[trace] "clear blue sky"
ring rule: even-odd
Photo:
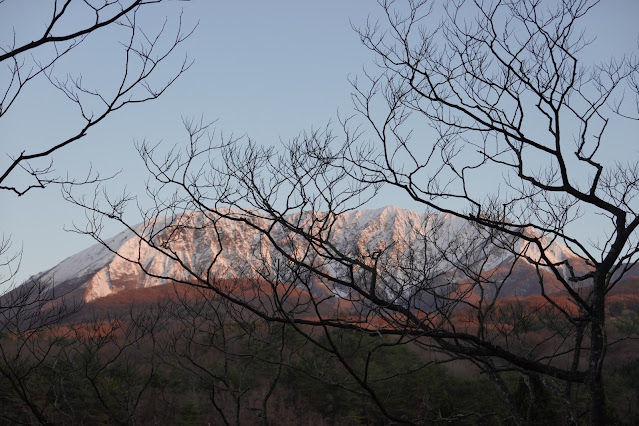
[[[195,0],[190,2],[171,2],[146,9],[143,16],[150,29],[167,16],[172,23],[182,9],[184,26],[199,25],[195,33],[175,56],[177,61],[186,54],[195,61],[193,67],[158,100],[115,113],[80,142],[61,151],[54,157],[56,169],[63,175],[80,176],[87,173],[89,161],[103,176],[121,170],[121,174],[107,185],[114,191],[126,185],[131,192],[141,192],[146,175],[133,145],[136,140],[162,141],[172,144],[184,141],[182,117],[202,117],[217,121],[216,128],[226,133],[247,134],[259,142],[270,145],[292,137],[302,130],[321,126],[335,119],[337,111],[347,115],[352,112],[348,76],[360,74],[363,66],[372,64],[370,53],[360,43],[351,26],[364,23],[368,15],[379,16],[379,6],[373,0],[275,1],[252,0],[234,1]],[[0,192],[0,232],[12,236],[16,250],[22,245],[24,250],[19,280],[52,267],[65,258],[93,244],[92,239],[63,230],[84,222],[84,211],[65,202],[58,187],[53,186],[45,190],[35,190],[20,198],[6,192]],[[21,147],[41,147],[66,134],[76,113],[71,105],[45,84],[37,83],[24,92],[11,112],[0,120],[0,144],[3,153],[18,153]],[[637,47],[639,7],[638,0],[610,0],[602,2],[587,20],[588,34],[598,37],[587,53],[594,58],[627,52]],[[118,70],[112,34],[107,32],[90,36],[84,47],[61,63],[60,72],[82,73],[88,81],[100,86],[116,77]],[[0,6],[0,44],[8,44],[14,28],[18,39],[33,37],[32,32],[41,30],[51,2],[9,0]],[[388,196],[378,203],[414,207],[404,198]],[[119,232],[114,226],[106,234]]]

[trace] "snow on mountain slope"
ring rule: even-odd
[[[160,231],[162,223],[139,225],[136,230],[152,236],[159,248],[178,257],[186,268],[142,242],[129,230],[105,241],[109,248],[97,244],[65,260],[55,267],[35,277],[59,285],[74,282],[86,302],[126,289],[150,287],[167,283],[166,279],[152,277],[169,277],[179,280],[194,281],[187,269],[201,277],[234,278],[253,278],[270,271],[277,260],[282,260],[281,256],[261,233],[241,222],[221,218],[214,223],[200,214],[190,213],[176,219],[180,226]],[[493,269],[513,258],[513,254],[489,244],[481,231],[459,218],[446,215],[426,215],[392,206],[378,209],[347,212],[330,221],[318,221],[308,213],[298,213],[287,218],[301,228],[330,242],[332,246],[320,248],[320,254],[329,251],[334,257],[328,260],[320,255],[312,258],[306,239],[276,223],[271,234],[275,241],[294,258],[317,263],[328,273],[338,276],[348,272],[348,266],[334,259],[343,254],[369,263],[378,258],[380,268],[395,274],[395,282],[417,282],[424,279],[424,274],[430,275],[452,269],[457,256],[470,267],[485,271]],[[534,258],[540,257],[537,250],[521,242],[506,238],[503,242],[514,250]],[[551,246],[553,261],[566,259],[575,256],[564,246],[554,241]],[[259,227],[267,227],[270,223],[265,219],[256,219],[252,222]],[[415,275],[415,265],[419,265],[423,271]],[[389,292],[394,284],[389,281],[385,283]]]
[[[98,270],[112,261],[115,255],[113,250],[117,251],[125,242],[134,236],[129,230],[120,233],[113,237],[106,240],[105,242],[112,250],[108,248],[101,244],[96,244],[76,254],[69,257],[54,267],[46,271],[36,275],[32,278],[56,285],[70,280],[76,278],[94,274]]]

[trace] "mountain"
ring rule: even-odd
[[[309,250],[307,241],[294,232],[265,218],[252,219],[252,225],[265,228],[272,225],[271,235],[274,241],[296,259],[315,262],[319,270],[338,277],[353,272],[338,258],[343,254],[366,263],[377,262],[380,272],[381,288],[389,298],[401,291],[410,293],[413,283],[435,282],[468,286],[474,273],[490,276],[500,285],[498,296],[522,296],[539,293],[538,278],[532,266],[521,258],[514,268],[510,267],[515,255],[525,256],[538,261],[539,254],[536,248],[508,236],[490,235],[492,242],[488,242],[488,233],[461,219],[450,215],[427,215],[391,206],[373,210],[350,211],[328,219],[320,213],[300,213],[286,217],[299,228],[331,242],[318,251]],[[88,302],[125,290],[152,287],[170,282],[163,276],[193,282],[192,278],[181,265],[140,240],[135,233],[150,237],[160,249],[176,254],[186,267],[199,275],[223,279],[254,278],[273,273],[273,267],[287,261],[260,232],[243,222],[222,218],[209,218],[200,213],[189,213],[173,219],[161,219],[136,226],[70,257],[51,269],[32,277],[66,291],[70,291]],[[577,257],[565,246],[557,242],[547,242],[550,261],[555,262],[570,259],[577,263]],[[320,288],[316,290],[345,296],[348,290],[337,286]],[[367,280],[362,268],[355,270],[355,275]],[[243,214],[239,211],[232,211],[237,218]],[[330,253],[332,258],[321,256]]]

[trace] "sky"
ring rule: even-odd
[[[53,160],[58,174],[82,177],[91,169],[105,176],[120,172],[105,185],[116,194],[125,187],[132,193],[142,193],[147,175],[134,147],[135,142],[144,140],[172,145],[185,143],[182,118],[202,117],[206,121],[216,120],[216,130],[225,134],[248,135],[259,143],[274,145],[292,138],[301,131],[321,127],[336,119],[338,113],[349,116],[353,113],[349,77],[361,75],[363,67],[371,67],[373,59],[352,28],[380,16],[380,7],[373,0],[248,0],[242,1],[194,0],[190,2],[172,1],[146,8],[141,16],[141,27],[152,33],[166,20],[170,33],[181,13],[184,28],[198,27],[172,57],[163,76],[168,76],[186,55],[194,63],[185,75],[157,100],[116,112],[80,141],[56,153]],[[75,225],[82,226],[85,222],[83,210],[63,200],[58,185],[42,190],[34,190],[21,197],[0,191],[0,233],[12,238],[15,250],[23,249],[22,261],[16,282],[49,268],[94,243],[91,238],[68,231]],[[4,154],[16,154],[25,149],[41,147],[61,138],[77,123],[77,110],[44,80],[32,83],[0,122],[0,146]],[[635,0],[608,0],[599,5],[586,21],[587,33],[596,37],[596,42],[586,52],[593,60],[603,55],[616,55],[636,49],[639,31],[635,20],[639,13],[639,2]],[[105,88],[118,79],[121,60],[117,33],[110,29],[92,35],[55,70],[57,75],[82,75],[87,84]],[[10,43],[15,31],[17,41],[29,41],[41,32],[53,2],[8,0],[0,4],[0,45],[5,46]],[[371,207],[393,204],[408,208],[419,208],[395,190],[375,201]],[[119,232],[120,228],[110,224],[105,231],[105,236]],[[6,87],[6,75],[0,70],[0,87]],[[67,24],[84,17],[77,13]],[[2,156],[0,166],[5,167],[8,157]],[[16,175],[16,183],[24,177]]]

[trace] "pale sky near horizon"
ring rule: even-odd
[[[186,54],[195,61],[194,66],[158,100],[116,112],[81,141],[58,152],[54,158],[58,173],[79,177],[88,171],[88,164],[105,176],[123,170],[108,186],[114,191],[125,186],[132,192],[143,192],[146,175],[133,143],[144,139],[174,144],[186,140],[181,117],[203,117],[208,121],[217,120],[215,127],[226,134],[247,134],[258,142],[270,145],[290,139],[301,131],[321,127],[331,120],[335,123],[338,110],[343,115],[353,114],[348,77],[360,74],[363,66],[371,66],[372,57],[351,27],[362,25],[369,15],[374,18],[380,14],[380,7],[372,0],[193,1],[171,2],[147,8],[142,16],[153,26],[168,16],[171,24],[182,9],[185,28],[199,23],[195,33],[173,57],[177,62]],[[95,242],[88,237],[64,231],[75,223],[82,226],[85,212],[64,201],[56,185],[43,190],[34,190],[22,197],[0,191],[0,233],[12,236],[15,249],[23,248],[22,264],[17,281],[49,268]],[[25,90],[12,110],[0,121],[0,144],[3,153],[19,153],[20,147],[41,146],[57,136],[63,136],[75,111],[42,81]],[[587,33],[598,38],[589,51],[592,58],[637,51],[638,36],[639,0],[608,0],[597,6],[585,22]],[[61,65],[61,70],[81,70],[87,80],[94,78],[99,84],[116,76],[117,68],[110,68],[107,59],[114,43],[107,34],[94,34],[80,52]],[[8,1],[0,6],[0,45],[7,46],[14,28],[18,37],[33,37],[33,31],[40,32],[44,21],[33,19],[40,7],[48,14],[50,2]],[[415,209],[405,196],[393,195],[376,201],[380,205],[393,204]],[[120,232],[120,228],[113,226],[106,231],[106,236]],[[6,165],[3,157],[0,168]]]

